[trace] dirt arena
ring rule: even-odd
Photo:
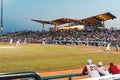
[[[10,49],[15,48],[17,47],[5,46],[0,46],[1,49]]]
[[[81,73],[82,71],[82,67],[81,69],[77,69],[65,70],[52,72],[39,72],[42,77],[45,76],[50,76],[61,75],[68,74]],[[88,78],[88,75],[86,75],[82,76],[72,77],[72,80],[78,80],[86,78]],[[62,78],[60,79],[53,79],[56,80],[68,80],[68,78]],[[110,68],[108,67],[110,66],[105,66],[106,69]],[[117,66],[120,67],[120,65]]]
[[[52,72],[40,72],[40,74],[42,77],[45,76],[50,76],[61,75],[68,74],[81,73],[82,71],[82,69],[72,69],[70,70],[65,70]],[[89,77],[86,75],[86,76],[72,77],[72,80],[77,80]],[[68,78],[62,78],[60,79],[54,79],[57,80],[68,80]]]

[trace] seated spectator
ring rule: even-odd
[[[88,60],[87,63],[87,64],[84,68],[82,72],[85,76],[87,73],[89,77],[99,77],[100,75],[97,69],[97,66],[94,64],[92,64],[92,60]]]
[[[103,66],[102,62],[98,62],[98,72],[99,72],[101,76],[106,76],[111,74],[107,71],[109,70],[106,70]]]
[[[110,73],[115,74],[120,74],[120,70],[117,66],[112,63],[108,64],[110,65],[109,69],[108,69]]]

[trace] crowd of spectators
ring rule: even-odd
[[[23,42],[24,42],[25,39],[27,43],[41,43],[43,42],[47,44],[63,44],[78,45],[83,45],[98,46],[106,46],[107,43],[110,42],[113,44],[119,44],[120,46],[120,30],[112,30],[104,29],[104,30],[88,31],[82,31],[74,30],[70,30],[60,31],[62,30],[54,31],[46,31],[42,32],[36,31],[27,31],[13,32],[5,33],[1,34],[0,41],[1,42],[9,42],[12,37],[13,41],[14,42],[15,42],[20,39],[21,44]]]

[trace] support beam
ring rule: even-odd
[[[2,32],[3,28],[3,0],[1,0],[1,18],[0,29]]]
[[[55,23],[55,31],[57,31],[57,25]]]
[[[44,24],[46,23],[42,23],[42,32],[44,32]]]
[[[102,21],[103,26],[102,26],[104,30],[105,26],[105,21]]]

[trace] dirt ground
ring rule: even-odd
[[[78,69],[74,69],[68,70],[57,71],[51,72],[39,72],[41,77],[47,76],[51,76],[60,75],[68,74],[81,73],[82,72],[82,68]],[[88,75],[86,75],[84,76],[72,77],[72,80],[78,80],[86,78],[88,78]],[[53,79],[56,80],[68,80],[68,78],[62,78],[60,79]],[[108,69],[109,66],[103,66],[107,69]],[[117,66],[120,67],[120,65]]]
[[[40,76],[43,76],[41,77],[46,76],[52,76],[59,75],[68,74],[81,73],[82,71],[82,69],[73,69],[69,70],[65,70],[52,72],[40,72]],[[89,77],[87,76],[80,76],[78,77],[72,77],[72,80],[78,80]],[[68,80],[68,78],[62,78],[60,79],[54,79],[57,80]]]

